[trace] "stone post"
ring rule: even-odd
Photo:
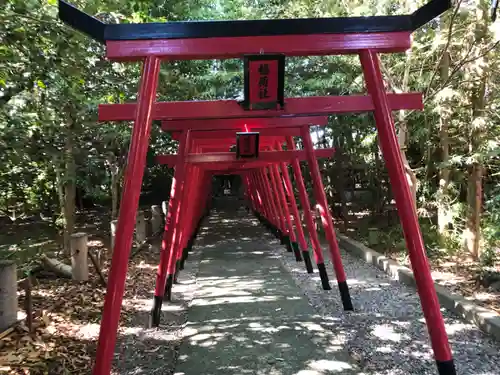
[[[166,218],[168,212],[168,208],[169,202],[167,201],[162,201],[162,212],[165,218]]]
[[[135,238],[137,243],[141,244],[146,241],[146,225],[145,216],[143,211],[139,211],[138,210],[136,219]]]
[[[378,228],[368,228],[368,242],[369,246],[379,245],[379,233]]]
[[[150,218],[145,218],[145,232],[146,238],[148,238],[152,237],[153,234],[152,221],[154,219]]]
[[[80,281],[87,281],[89,276],[88,263],[88,237],[86,233],[75,233],[71,235],[70,244],[71,252],[72,276],[73,280]]]
[[[2,332],[17,321],[17,310],[18,306],[17,293],[17,270],[16,265],[13,261],[5,260],[0,260],[0,332]]]
[[[114,247],[115,238],[116,234],[118,220],[114,220],[112,221],[111,222],[111,242],[110,255],[113,253]]]
[[[151,208],[152,218],[151,216],[152,231],[153,235],[159,234],[161,232],[163,224],[162,212],[162,208],[161,207],[157,205],[152,205]]]

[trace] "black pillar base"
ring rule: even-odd
[[[299,246],[300,245],[296,242],[291,242],[291,245],[295,256],[295,260],[298,262],[301,262],[302,260],[301,252]]]
[[[287,235],[283,235],[281,239],[281,244],[285,246],[288,252],[292,252],[293,251],[291,241],[290,242],[290,237]]]
[[[153,307],[150,313],[149,324],[148,324],[150,328],[153,327],[158,327],[160,323],[161,311],[162,306],[163,298],[162,296],[154,296]]]
[[[280,237],[279,235],[280,243],[281,245],[285,245],[287,244],[286,239],[289,236],[287,236],[280,232]]]
[[[456,375],[456,371],[453,359],[452,359],[448,361],[436,361],[437,366],[439,375]]]
[[[187,261],[189,251],[188,247],[187,247],[183,249],[181,259],[179,265],[179,270],[184,270],[185,262],[186,259]],[[188,245],[189,247],[189,242]]]
[[[318,263],[317,265],[321,281],[323,290],[329,290],[333,289],[331,287],[324,263]]]
[[[348,287],[346,280],[342,282],[338,282],[338,285],[343,305],[345,311],[352,311],[353,307]]]
[[[310,257],[309,251],[308,250],[304,250],[303,252],[302,250],[302,255],[305,265],[307,272],[308,273],[310,274],[314,272],[312,263]]]
[[[173,284],[178,284],[178,276],[180,269],[180,260],[177,260],[176,263],[175,267],[175,271],[173,279]]]
[[[167,301],[171,301],[172,299],[172,291],[173,281],[174,275],[170,274],[171,275],[167,275],[167,279],[166,281],[164,299]]]

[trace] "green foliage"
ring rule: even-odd
[[[84,195],[96,203],[109,204],[113,178],[120,180],[126,161],[131,127],[129,123],[97,123],[97,103],[120,103],[136,100],[140,68],[139,64],[112,63],[104,59],[103,47],[58,21],[56,0],[8,0],[0,6],[0,182],[0,212],[15,219],[24,213],[43,212],[57,218],[61,212],[58,194],[58,177],[63,185],[74,182]],[[473,5],[462,4],[458,12],[450,11],[439,20],[414,33],[412,53],[382,55],[383,71],[390,91],[421,91],[425,93],[425,111],[395,113],[397,129],[408,128],[406,156],[418,179],[418,205],[426,214],[422,220],[423,231],[429,254],[439,254],[444,247],[450,254],[459,252],[468,209],[467,194],[470,167],[478,163],[485,167],[484,189],[485,203],[482,225],[485,263],[492,263],[499,245],[500,210],[499,189],[488,188],[499,184],[500,157],[499,76],[497,70],[500,55],[494,39],[497,25],[489,25],[480,39],[477,32],[485,25],[478,16],[488,3],[482,0]],[[314,0],[227,1],[189,0],[75,1],[75,5],[108,22],[142,22],[205,19],[240,19],[343,16],[408,13],[423,2],[397,0],[333,2]],[[325,190],[332,200],[338,201],[341,193],[336,185],[337,173],[345,173],[346,189],[361,185],[373,199],[360,203],[363,209],[383,212],[391,203],[390,185],[377,143],[376,129],[372,115],[333,115],[317,143],[336,147],[343,159],[325,162]],[[170,61],[162,64],[158,92],[158,100],[192,100],[241,99],[243,86],[242,62],[238,58],[219,61]],[[345,95],[365,92],[358,56],[312,56],[287,58],[286,96]],[[176,144],[154,124],[143,189],[144,199],[166,197],[172,173],[166,168],[154,164],[153,155],[176,152]],[[449,214],[450,228],[446,238],[438,237],[435,219],[437,208],[445,206]],[[383,232],[384,240],[400,250],[403,246],[401,228],[393,226]],[[445,116],[450,149],[449,159],[443,162],[441,144],[441,121]],[[483,77],[486,81],[485,104],[479,115],[472,110]],[[445,51],[450,53],[449,79],[440,79],[440,63]],[[439,189],[440,172],[446,168],[450,169],[450,180],[446,192]],[[71,153],[65,153],[68,138],[73,142]],[[77,170],[73,174],[67,165],[73,159]],[[306,184],[310,191],[311,184],[308,178]]]
[[[494,266],[500,259],[500,188],[496,185],[492,190],[490,197],[485,203],[485,210],[483,220],[484,250],[482,254],[482,264],[486,266]]]

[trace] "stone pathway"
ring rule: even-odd
[[[216,212],[209,218],[204,230],[203,247],[197,280],[197,290],[188,311],[188,321],[183,333],[183,339],[175,373],[181,375],[239,374],[302,375],[337,374],[359,374],[356,364],[343,345],[343,330],[341,326],[332,330],[331,322],[324,319],[316,312],[275,255],[261,226],[243,210],[231,211]]]
[[[187,260],[197,271],[192,280],[192,300],[188,308],[187,322],[181,333],[182,342],[174,373],[178,375],[210,374],[305,375],[335,374],[380,375],[433,374],[437,373],[418,297],[414,289],[389,278],[385,273],[342,251],[342,255],[356,312],[345,313],[342,309],[337,289],[322,291],[317,273],[310,275],[305,272],[303,264],[298,262],[251,216],[235,202],[226,202],[220,211],[215,211],[205,222],[196,245],[195,256]],[[458,375],[500,375],[500,345],[471,325],[443,310]],[[326,261],[331,283],[335,286],[331,263]],[[181,273],[181,285],[174,286],[174,293],[183,288]],[[325,261],[329,257],[325,248]]]

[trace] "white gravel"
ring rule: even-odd
[[[401,284],[376,268],[342,251],[342,257],[355,312],[343,312],[331,261],[330,262],[326,244],[322,244],[325,257],[325,263],[332,287],[330,291],[322,291],[319,275],[316,269],[314,274],[307,274],[303,262],[296,262],[292,253],[287,253],[283,246],[269,234],[273,249],[317,312],[331,321],[331,328],[347,338],[345,342],[351,354],[367,374],[378,375],[423,374],[436,374],[437,372],[423,315],[416,290],[408,286]],[[446,310],[442,309],[457,371],[461,375],[500,375],[500,344],[480,331],[477,327],[462,320]]]

